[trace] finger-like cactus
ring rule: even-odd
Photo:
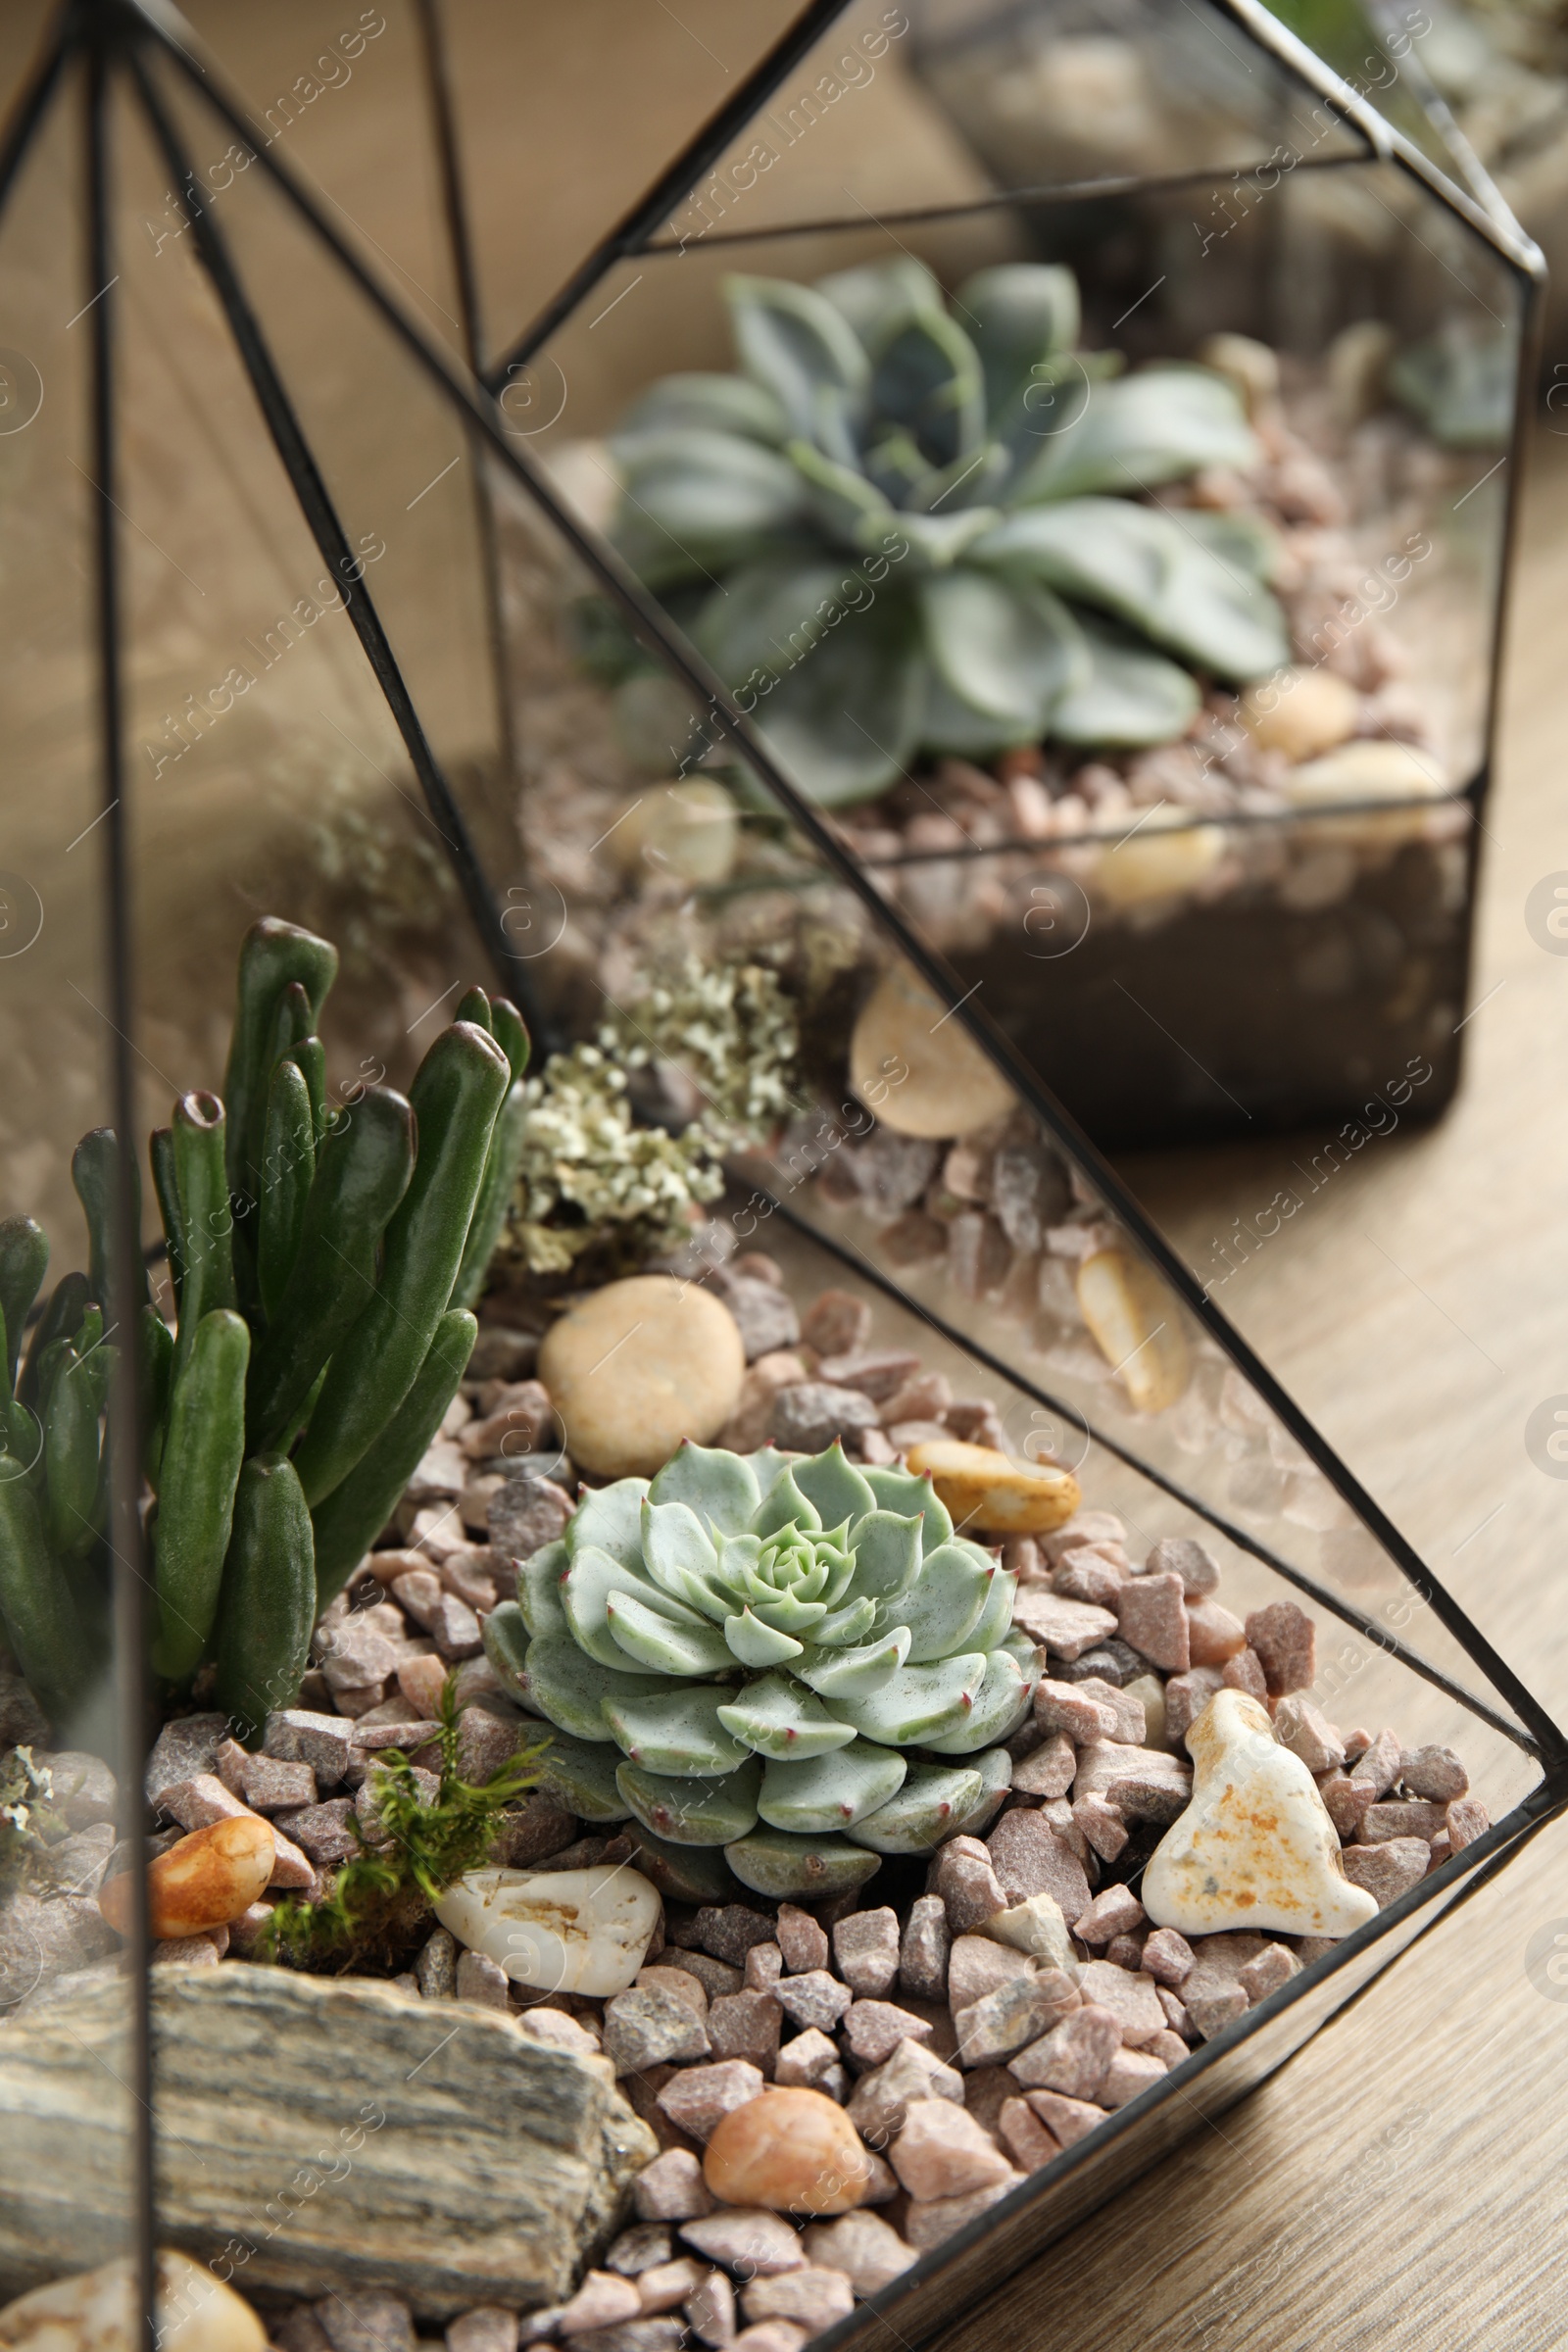
[[[1004,1741],[1025,1716],[1037,1678],[1035,1647],[1010,1629],[1015,1579],[983,1547],[957,1535],[929,1482],[902,1470],[852,1466],[839,1446],[813,1457],[737,1454],[685,1444],[651,1483],[629,1478],[584,1495],[564,1539],[525,1564],[516,1599],[487,1619],[486,1647],[501,1677],[570,1739],[619,1747],[615,1784],[623,1811],[675,1844],[720,1846],[741,1881],[770,1894],[820,1890],[837,1854],[853,1884],[878,1866],[865,1855],[922,1853],[989,1816],[1011,1778]]]
[[[326,1102],[324,1053],[314,1028],[336,968],[335,950],[308,933],[270,919],[254,927],[242,951],[227,1098],[188,1093],[149,1148],[177,1314],[172,1330],[148,1299],[142,1267],[130,1275],[142,1400],[141,1460],[157,1500],[148,1520],[156,1608],[153,1666],[164,1683],[182,1688],[211,1660],[219,1698],[245,1737],[297,1695],[315,1619],[372,1541],[440,1422],[466,1367],[476,1326],[459,1298],[474,1296],[516,1175],[527,1035],[514,1007],[474,990],[429,1051],[407,1099],[379,1085],[335,1110]],[[79,1710],[107,1637],[107,1396],[115,1349],[105,1339],[119,1150],[112,1132],[84,1137],[72,1167],[90,1232],[89,1272],[67,1274],[44,1305],[19,1372],[22,1332],[47,1267],[47,1241],[29,1218],[0,1224],[0,1316],[8,1373],[0,1414],[0,1614],[11,1648],[57,1726]]]

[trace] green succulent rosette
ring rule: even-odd
[[[990,1817],[1011,1778],[1004,1741],[1026,1716],[1038,1677],[1037,1650],[1010,1623],[1016,1580],[984,1547],[956,1534],[929,1480],[896,1468],[857,1468],[837,1445],[819,1455],[739,1454],[685,1444],[651,1483],[632,1477],[584,1494],[562,1542],[548,1545],[520,1568],[517,1597],[487,1620],[486,1649],[508,1685],[564,1736],[553,1742],[546,1775],[585,1819],[635,1819],[649,1836],[676,1846],[722,1847],[736,1876],[763,1892],[822,1891],[868,1877],[883,1854],[920,1854]]]
[[[919,755],[984,756],[1048,737],[1073,747],[1133,747],[1180,739],[1200,710],[1202,678],[1240,685],[1291,660],[1289,628],[1268,583],[1279,550],[1266,522],[1242,511],[1170,510],[1157,493],[1207,468],[1248,470],[1262,455],[1232,383],[1213,369],[1178,361],[1122,373],[1119,354],[1078,352],[1079,301],[1073,273],[1057,265],[1010,264],[979,271],[948,303],[929,269],[910,257],[837,272],[812,285],[737,275],[724,285],[742,373],[685,373],[655,382],[623,418],[610,441],[624,492],[612,528],[621,553],[694,638],[805,792],[824,805],[848,805],[882,792]],[[601,615],[587,655],[610,674],[635,675],[645,658]]]

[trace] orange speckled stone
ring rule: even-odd
[[[859,2205],[873,2184],[873,2162],[855,2129],[835,2101],[813,2089],[789,2087],[772,2089],[724,2115],[710,2136],[704,2160],[704,2176],[710,2192],[730,2205],[825,2216],[840,2215]]]
[[[274,1839],[270,1822],[249,1813],[220,1820],[183,1838],[147,1867],[151,1936],[155,1939],[186,1938],[239,1918],[268,1886],[274,1865]],[[127,1871],[106,1882],[98,1905],[109,1924],[122,1935],[129,1932],[130,1875]]]

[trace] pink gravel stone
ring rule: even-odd
[[[300,1761],[285,1761],[261,1754],[252,1755],[240,1750],[242,1760],[238,1768],[239,1792],[249,1809],[263,1814],[316,1803],[318,1795],[316,1777],[310,1764]]]
[[[1135,1975],[1105,1960],[1089,1962],[1080,1971],[1080,1990],[1084,2002],[1109,2010],[1120,2022],[1122,2039],[1130,2046],[1144,2046],[1167,2025],[1153,1980],[1141,1974]]]
[[[797,2025],[831,2031],[854,2001],[850,1987],[824,1970],[820,1969],[780,1978],[772,1996],[783,2010]]]
[[[1190,1661],[1194,1666],[1221,1666],[1248,1644],[1244,1624],[1217,1601],[1209,1598],[1188,1601],[1187,1608]]]
[[[499,1963],[487,1955],[473,1950],[463,1950],[458,1957],[456,1976],[456,1997],[505,2012],[510,2008],[509,1998],[510,1981]]]
[[[1014,2163],[1026,2174],[1042,2169],[1060,2152],[1060,2145],[1024,2097],[1019,2095],[1004,2100],[999,2116],[999,2133]]]
[[[1104,2075],[1098,2095],[1102,2104],[1113,2110],[1125,2105],[1153,2083],[1163,2079],[1168,2069],[1150,2049],[1126,2047],[1116,2053]]]
[[[1267,1944],[1260,1953],[1241,1970],[1238,1981],[1250,2004],[1262,2000],[1299,1972],[1300,1965],[1295,1953],[1278,1941]]]
[[[1368,1844],[1388,1841],[1394,1838],[1418,1837],[1430,1841],[1446,1828],[1446,1809],[1444,1805],[1421,1799],[1376,1801],[1367,1810],[1359,1831],[1360,1841]]]
[[[658,2093],[658,2104],[670,2121],[696,2140],[706,2140],[723,2116],[763,2093],[763,2078],[759,2068],[747,2061],[733,2060],[714,2064],[681,2067]]]
[[[1050,1565],[1054,1568],[1061,1563],[1073,1549],[1080,1545],[1103,1543],[1125,1545],[1127,1532],[1125,1524],[1117,1514],[1102,1510],[1082,1510],[1062,1526],[1040,1539],[1041,1546]]]
[[[1058,1595],[1117,1611],[1126,1575],[1124,1570],[1113,1565],[1095,1547],[1079,1546],[1054,1575],[1052,1589]]]
[[[856,2301],[853,2286],[843,2271],[809,2266],[769,2278],[760,2278],[744,2288],[741,2299],[746,2318],[752,2323],[779,2319],[805,2329],[809,2337],[852,2313]]]
[[[922,2253],[940,2244],[978,2218],[1019,2183],[1024,2177],[1009,2168],[1005,2178],[968,2194],[942,2199],[910,2202],[906,2227],[909,2244]]]
[[[1297,1691],[1281,1697],[1273,1718],[1278,1741],[1300,1759],[1314,1775],[1344,1766],[1345,1745],[1333,1726],[1309,1700]]]
[[[1115,2014],[1098,2005],[1087,2004],[1062,2021],[1049,2034],[1008,2060],[1008,2070],[1025,2089],[1042,2088],[1057,2091],[1073,2099],[1094,2098],[1113,2057],[1122,2045],[1121,2022]]]
[[[1117,1885],[1105,1888],[1096,1896],[1086,1912],[1073,1924],[1072,1933],[1082,1942],[1095,1946],[1103,1946],[1117,1936],[1129,1934],[1144,1923],[1146,1917],[1141,1902],[1128,1886]]]
[[[839,2064],[838,2045],[818,2029],[808,2029],[780,2047],[774,2066],[773,2080],[781,2087],[820,2087],[825,2075]]]
[[[611,2328],[640,2315],[642,2299],[633,2281],[612,2272],[590,2271],[573,2296],[557,2312],[557,2329],[563,2335],[571,2335],[595,2328]]]
[[[1168,2070],[1182,2063],[1190,2053],[1186,2039],[1168,2027],[1148,2045],[1149,2053],[1159,2060]]]
[[[833,1952],[839,1974],[858,1999],[879,2000],[892,1989],[900,1968],[900,1937],[897,1914],[889,1907],[852,1913],[835,1924],[832,1933]]]
[[[909,2196],[925,2201],[967,2195],[1008,2178],[1012,2169],[981,2125],[969,2113],[946,2100],[925,2099],[909,2103],[904,2127],[891,2149],[891,2162]]]
[[[949,1839],[940,1849],[935,1868],[933,1890],[944,1902],[949,1932],[956,1937],[967,1934],[1009,1905],[1009,1899],[998,1878],[991,1851],[979,1841],[964,1836]]]
[[[803,2268],[806,2261],[797,2228],[784,2216],[765,2209],[722,2206],[704,2217],[683,2223],[679,2235],[698,2252],[748,2278],[774,2276]]]
[[[1243,1690],[1262,1703],[1267,1698],[1267,1686],[1265,1672],[1257,1655],[1249,1645],[1228,1660],[1221,1671],[1221,1681],[1225,1687]]]
[[[1182,1986],[1182,1999],[1200,2037],[1208,2040],[1245,2012],[1250,2003],[1240,1982],[1242,1970],[1263,1950],[1267,1939],[1256,1932],[1237,1931],[1201,1937],[1195,1943],[1195,1963]]]
[[[845,2111],[866,2144],[874,2150],[883,2149],[903,2127],[910,2104],[921,2099],[941,2099],[960,2107],[965,2104],[965,2086],[961,2075],[911,2038],[901,2042],[886,2063],[860,2076]]]
[[[635,1980],[636,1988],[662,1991],[683,2002],[700,2018],[706,2019],[709,2007],[709,1995],[700,1981],[685,1970],[673,1967],[655,1965],[640,1969]]]
[[[1342,1849],[1342,1867],[1348,1880],[1371,1892],[1381,1908],[1394,1901],[1425,1875],[1431,1859],[1430,1843],[1423,1838],[1399,1838],[1370,1845],[1352,1845]]]
[[[766,2081],[774,2079],[783,2017],[777,2001],[768,1992],[745,1990],[715,1999],[709,2007],[707,2026],[712,2055],[717,2061],[746,2060],[757,2066]]]
[[[642,2311],[645,2317],[674,2310],[699,2289],[709,2273],[693,2257],[684,2257],[654,2265],[636,2275]]]
[[[857,2294],[864,2297],[875,2293],[908,2269],[915,2258],[914,2252],[889,2224],[878,2216],[860,2209],[828,2223],[811,2225],[805,2233],[805,2246],[811,2264],[841,2270],[848,2276]]]
[[[1183,2000],[1165,1984],[1157,1984],[1157,1993],[1170,2030],[1182,2037],[1184,2041],[1193,2042],[1198,2039],[1197,2030]]]
[[[939,1894],[917,1896],[911,1907],[900,1948],[899,1989],[903,1995],[941,2000],[947,1998],[949,1958],[951,1939],[945,1905]]]
[[[1098,2105],[1048,2089],[1032,2089],[1025,2093],[1027,2104],[1041,2119],[1063,2149],[1071,2146],[1105,2120],[1105,2110]]]
[[[1072,1820],[1080,1835],[1102,1860],[1112,1863],[1127,1843],[1129,1829],[1121,1814],[1102,1795],[1089,1795],[1076,1800],[1072,1808]]]
[[[1310,1688],[1315,1678],[1315,1629],[1312,1619],[1293,1600],[1280,1600],[1248,1614],[1245,1627],[1248,1642],[1262,1666],[1270,1696]]]
[[[948,2000],[955,2021],[971,2005],[1015,1978],[1032,1973],[1031,1962],[1027,1954],[984,1936],[968,1936],[957,1938],[952,1947],[948,1975]]]
[[[767,2321],[746,2328],[731,2339],[729,2352],[802,2352],[808,2339],[806,2330],[792,2324],[781,2321]],[[594,2346],[594,2352],[630,2352],[630,2348],[618,2345]]]
[[[1358,1780],[1342,1772],[1330,1772],[1319,1783],[1320,1795],[1343,1844],[1354,1839],[1367,1813],[1377,1800],[1374,1784],[1370,1781]]]
[[[712,2213],[715,2201],[705,2183],[699,2159],[689,2150],[669,2147],[645,2167],[632,2183],[636,2212],[642,2221],[685,2221]]]
[[[1070,1787],[1076,1768],[1076,1749],[1064,1733],[1056,1732],[1050,1735],[1043,1743],[1014,1765],[1011,1782],[1014,1791],[1044,1797],[1063,1797]]]
[[[1120,1969],[1136,1974],[1141,1970],[1144,1936],[1142,1933],[1117,1935],[1105,1947],[1103,1956],[1106,1960]]]
[[[1160,1928],[1149,1937],[1144,1947],[1143,1967],[1158,1984],[1173,1988],[1179,1988],[1194,1965],[1194,1951],[1186,1938],[1177,1930]]]
[[[1032,1641],[1043,1643],[1054,1654],[1071,1661],[1117,1632],[1117,1619],[1109,1609],[1064,1598],[1041,1588],[1020,1588],[1014,1600],[1013,1621]]]
[[[1081,1862],[1057,1837],[1039,1813],[1015,1808],[1003,1815],[987,1840],[997,1881],[1009,1907],[1040,1891],[1052,1893],[1066,1919],[1077,1918],[1088,1907],[1090,1891]]]
[[[1081,1693],[1093,1697],[1112,1718],[1110,1728],[1104,1736],[1115,1742],[1141,1747],[1147,1738],[1147,1712],[1144,1701],[1134,1690],[1124,1689],[1100,1677],[1087,1677],[1076,1687]]]
[[[1166,1538],[1152,1545],[1145,1564],[1144,1573],[1151,1575],[1174,1573],[1180,1576],[1188,1598],[1198,1599],[1213,1592],[1221,1581],[1218,1565],[1202,1544],[1192,1539]]]
[[[206,1828],[220,1820],[246,1817],[253,1809],[239,1798],[214,1774],[200,1774],[163,1790],[159,1809],[167,1813],[187,1833]]]
[[[1223,1672],[1220,1668],[1193,1667],[1187,1675],[1170,1678],[1165,1687],[1166,1713],[1165,1718],[1166,1736],[1179,1752],[1188,1730],[1223,1684]]]
[[[1046,1678],[1037,1687],[1034,1702],[1034,1719],[1047,1733],[1063,1733],[1076,1746],[1114,1736],[1115,1716],[1097,1696],[1085,1694],[1081,1687]]]
[[[1165,1672],[1185,1672],[1191,1663],[1187,1615],[1182,1582],[1178,1574],[1146,1575],[1128,1580],[1121,1588],[1115,1601],[1121,1638]]]
[[[735,2301],[733,2284],[723,2272],[710,2271],[687,2300],[685,2306],[686,2317],[693,2332],[700,2342],[714,2347],[723,2347],[733,2342],[735,2335]]]
[[[1402,1753],[1398,1777],[1414,1797],[1433,1800],[1445,1805],[1465,1795],[1469,1786],[1466,1768],[1454,1750],[1446,1746],[1430,1744]]]
[[[872,1328],[872,1311],[867,1303],[841,1289],[823,1290],[802,1320],[802,1342],[826,1358],[863,1349]]]
[[[754,1944],[747,1953],[743,1971],[746,1990],[770,1991],[782,1973],[782,1958],[780,1947],[775,1943]]]
[[[855,2001],[843,2016],[842,2029],[852,2054],[862,2066],[875,2067],[884,2063],[904,2039],[928,2041],[933,2030],[930,2024],[895,2004],[874,2000]]]
[[[1446,1809],[1446,1822],[1452,1850],[1458,1852],[1483,1835],[1491,1826],[1489,1811],[1480,1799],[1469,1794],[1450,1803]]]
[[[1359,1783],[1370,1786],[1376,1798],[1382,1798],[1397,1780],[1402,1754],[1396,1733],[1385,1727],[1351,1766],[1350,1777]]]
[[[826,1969],[830,1955],[829,1939],[814,1918],[805,1910],[787,1902],[780,1905],[777,1917],[777,1938],[785,1971],[795,1975]]]
[[[1127,1820],[1173,1821],[1184,1808],[1191,1797],[1193,1775],[1191,1764],[1163,1750],[1141,1747],[1115,1741],[1101,1740],[1082,1748],[1073,1787],[1074,1801],[1096,1795],[1105,1798]]]

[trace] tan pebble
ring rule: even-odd
[[[850,1042],[851,1083],[882,1124],[903,1135],[947,1139],[966,1135],[1007,1112],[1014,1103],[1013,1089],[960,1024],[907,964],[899,963],[884,972],[861,1006]]]
[[[1196,1766],[1192,1800],[1159,1844],[1145,1871],[1141,1897],[1152,1921],[1189,1936],[1245,1929],[1342,1936],[1366,1922],[1379,1906],[1370,1894],[1345,1878],[1334,1825],[1306,1764],[1276,1740],[1266,1707],[1240,1690],[1221,1689],[1186,1735]]]
[[[1081,1493],[1073,1474],[1049,1465],[1018,1461],[992,1448],[944,1438],[917,1445],[908,1451],[907,1466],[916,1476],[930,1475],[936,1494],[960,1529],[1011,1534],[1028,1534],[1059,1527],[1078,1507]]]
[[[711,885],[725,881],[732,869],[737,850],[738,822],[735,803],[717,780],[699,778],[655,784],[632,800],[606,836],[606,848],[624,871],[643,861],[653,872],[694,883]]]
[[[195,1936],[242,1916],[266,1889],[273,1873],[275,1847],[271,1825],[259,1816],[246,1813],[218,1821],[182,1838],[148,1866],[149,1931],[155,1941]],[[130,1873],[122,1873],[105,1883],[98,1905],[107,1922],[123,1936],[130,1932]]]
[[[1274,348],[1252,337],[1233,331],[1219,331],[1204,338],[1196,355],[1200,363],[1230,379],[1251,417],[1266,416],[1278,402],[1280,387],[1280,364]]]
[[[1107,1363],[1117,1370],[1134,1410],[1152,1415],[1166,1410],[1184,1395],[1190,1378],[1190,1359],[1183,1322],[1184,1310],[1174,1294],[1151,1266],[1120,1249],[1098,1251],[1082,1263],[1075,1282],[1078,1299],[1092,1337]]]
[[[1430,754],[1420,753],[1408,744],[1390,739],[1356,739],[1290,770],[1282,785],[1292,802],[1320,810],[1347,800],[1423,801],[1444,799],[1447,788],[1445,774]],[[1395,808],[1335,817],[1317,816],[1312,827],[1314,841],[1320,844],[1391,844],[1413,837],[1421,830],[1422,814]]]
[[[1242,699],[1241,717],[1260,750],[1282,753],[1293,764],[1310,760],[1346,742],[1353,733],[1359,718],[1361,697],[1347,680],[1324,668],[1297,666],[1251,687]]]
[[[1189,812],[1175,807],[1152,810],[1123,841],[1102,854],[1094,872],[1093,889],[1118,911],[1167,899],[1197,887],[1210,872],[1225,854],[1226,836],[1222,826],[1191,823]]]
[[[653,1476],[685,1438],[708,1445],[730,1418],[739,1402],[746,1367],[741,1335],[728,1309],[707,1290],[659,1274],[611,1283],[568,1310],[548,1334],[540,1349],[539,1371],[554,1399],[572,1460],[603,1477]]]
[[[710,2133],[704,2160],[704,2177],[710,2191],[727,2204],[821,2215],[841,2214],[860,2204],[872,2183],[872,2168],[866,2150],[840,2107],[829,2097],[808,2088],[775,2088],[725,2115]]]
[[[82,2274],[60,2278],[27,2293],[0,2309],[0,2342],[11,2352],[135,2352],[142,2334],[134,2321],[132,2265],[126,2256]],[[157,2255],[158,2319],[157,2339],[162,2352],[265,2352],[267,2332],[254,2309],[207,2266],[182,2253],[164,2250]]]

